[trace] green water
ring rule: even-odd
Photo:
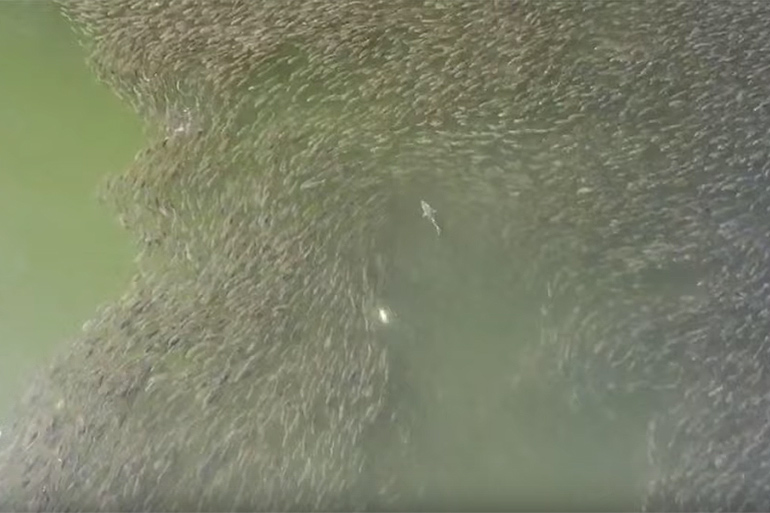
[[[102,85],[96,82],[85,63],[85,51],[79,47],[67,24],[49,1],[31,0],[0,1],[0,217],[0,401],[0,416],[5,416],[32,373],[79,332],[82,323],[90,317],[98,306],[119,295],[130,276],[134,251],[127,233],[122,231],[108,207],[100,204],[95,193],[102,178],[125,167],[142,144],[140,123],[134,114]]]

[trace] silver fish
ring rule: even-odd
[[[439,237],[441,233],[441,229],[436,220],[435,216],[437,212],[434,208],[429,205],[425,200],[421,200],[422,217],[429,219],[435,228]]]

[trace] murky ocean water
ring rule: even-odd
[[[4,417],[27,380],[57,349],[66,347],[67,340],[79,333],[81,324],[92,315],[96,307],[120,294],[130,276],[134,250],[127,234],[122,231],[111,212],[97,201],[97,187],[106,174],[125,167],[142,144],[140,125],[134,114],[104,87],[95,82],[71,30],[50,2],[30,0],[0,1],[0,177],[0,394],[0,418]]]

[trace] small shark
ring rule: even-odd
[[[437,223],[435,216],[437,212],[434,208],[429,205],[426,201],[422,200],[421,201],[422,217],[429,219],[435,228],[439,237],[441,233],[441,229]]]

